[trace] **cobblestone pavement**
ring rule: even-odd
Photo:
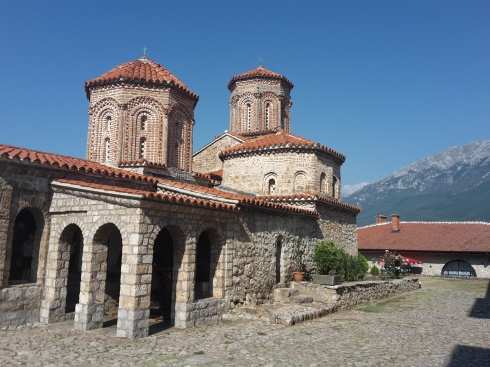
[[[228,321],[216,326],[183,330],[167,329],[147,338],[133,341],[114,337],[114,326],[85,333],[71,330],[71,322],[66,322],[20,330],[0,332],[0,366],[28,365],[33,366],[187,366],[369,366],[490,366],[490,284],[486,281],[422,279],[423,288],[379,303],[361,306],[354,310],[341,312],[291,327],[267,324],[259,321]]]

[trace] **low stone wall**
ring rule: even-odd
[[[185,327],[203,325],[216,324],[221,321],[221,320],[226,308],[226,303],[224,299],[210,298],[199,300],[193,303],[182,305],[186,308],[185,312],[186,314],[186,318]]]
[[[405,278],[383,281],[367,281],[351,282],[333,286],[327,286],[304,282],[299,283],[295,282],[291,282],[291,288],[298,290],[301,294],[312,297],[314,302],[318,302],[335,304],[335,309],[347,309],[359,304],[371,302],[371,301],[388,297],[401,293],[418,289],[422,286],[417,278]]]
[[[41,298],[41,286],[34,284],[28,284],[24,285],[18,285],[0,289],[0,328],[4,329],[9,328],[14,328],[21,325],[27,325],[39,322],[39,314]]]

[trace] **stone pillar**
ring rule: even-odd
[[[143,243],[143,236],[138,233],[134,233],[129,236],[129,241],[123,244],[122,262],[121,271],[121,282],[119,304],[117,327],[117,336],[131,338],[143,337],[148,336],[150,305],[152,270],[152,265],[153,255],[150,251],[151,247],[146,243]]]
[[[82,260],[82,269],[79,302],[76,306],[75,315],[74,328],[80,330],[88,330],[102,327],[103,323],[105,290],[105,284],[107,273],[107,245],[93,241],[88,241],[84,244]]]
[[[10,217],[12,194],[12,188],[0,177],[0,288],[6,287],[8,282],[7,263],[7,249],[9,245],[8,232],[9,227],[10,223]]]
[[[196,249],[196,236],[187,236],[184,248],[184,253],[182,257],[182,261],[178,273],[175,298],[174,324],[176,328],[184,328],[191,326],[190,313],[194,297],[195,271]]]
[[[70,252],[69,246],[65,243],[59,242],[59,234],[54,231],[50,233],[46,268],[45,281],[44,297],[41,303],[40,318],[40,322],[44,323],[48,323],[64,319],[64,311],[66,299],[66,290]]]

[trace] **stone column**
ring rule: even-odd
[[[131,338],[144,337],[148,335],[150,306],[152,271],[152,264],[153,256],[147,243],[143,243],[143,236],[138,233],[134,233],[129,236],[129,241],[123,244],[122,262],[121,271],[121,282],[119,304],[117,327],[117,336]]]
[[[107,272],[107,246],[94,240],[88,241],[84,244],[82,260],[82,269],[79,302],[76,306],[75,315],[74,328],[80,330],[88,330],[102,327],[103,323],[104,309],[105,287]]]
[[[44,298],[41,303],[40,318],[40,322],[44,323],[48,323],[64,319],[64,311],[66,300],[66,290],[70,251],[68,244],[58,240],[59,234],[54,231],[50,233],[46,268],[45,281]]]
[[[194,297],[195,271],[196,249],[196,236],[188,236],[184,245],[184,251],[180,268],[178,271],[175,300],[175,305],[174,326],[177,328],[184,328],[191,326],[190,313]]]
[[[6,183],[7,182],[0,177],[0,289],[6,286],[8,282],[7,263],[7,249],[9,245],[8,232],[10,221],[10,217],[12,194],[12,188]]]

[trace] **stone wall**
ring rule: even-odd
[[[325,240],[334,242],[339,247],[351,255],[357,255],[358,248],[357,245],[357,235],[356,214],[345,210],[337,209],[326,204],[317,203],[317,210],[320,216],[318,224]]]
[[[205,173],[220,170],[223,168],[223,163],[219,157],[219,153],[226,148],[240,143],[241,141],[228,134],[225,133],[208,145],[201,150],[194,154],[193,159],[192,167],[193,171],[198,172]]]
[[[320,187],[320,178],[322,173],[326,174],[328,187],[332,187],[333,175],[340,179],[340,166],[332,160],[313,152],[280,152],[249,154],[240,156],[227,157],[223,163],[223,186],[232,188],[236,190],[264,195],[269,193],[268,183],[270,179],[275,179],[275,186],[274,195],[289,195],[298,192],[318,193],[322,191]],[[327,191],[328,195],[332,196],[332,191]]]
[[[295,282],[291,283],[291,288],[299,291],[302,295],[306,295],[312,297],[313,301],[327,303],[335,304],[336,309],[348,309],[360,304],[371,302],[375,300],[386,298],[394,295],[413,290],[419,289],[421,285],[417,278],[406,278],[404,279],[397,279],[385,281],[367,281],[351,282],[333,286],[327,286],[304,282]]]
[[[433,276],[441,276],[442,270],[445,264],[454,260],[462,260],[467,262],[474,268],[477,278],[490,278],[490,255],[483,253],[455,253],[433,252],[429,252],[399,251],[403,255],[421,261],[422,275]],[[383,255],[385,251],[370,251],[360,250],[360,252],[368,258],[370,265],[376,264]]]
[[[0,289],[0,328],[10,328],[28,324],[34,324],[39,322],[39,317],[41,297],[41,286],[34,284],[25,284],[6,288]]]

